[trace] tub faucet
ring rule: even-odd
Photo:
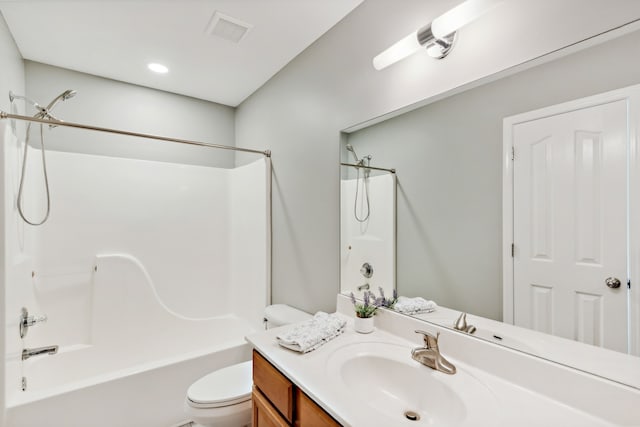
[[[48,346],[30,349],[23,349],[22,354],[22,361],[26,360],[32,357],[46,354],[51,355],[58,353],[58,345],[51,345],[53,346]]]
[[[411,352],[412,358],[422,364],[438,371],[448,374],[455,374],[456,370],[455,366],[447,360],[440,354],[438,344],[439,333],[435,336],[425,331],[417,330],[415,332],[423,335],[424,347],[414,348]]]
[[[357,289],[359,291],[365,290],[369,290],[370,288],[370,287],[369,283],[365,283],[365,284],[358,286]]]

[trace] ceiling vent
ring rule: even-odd
[[[205,30],[206,33],[211,35],[216,36],[235,43],[239,43],[246,35],[252,27],[252,25],[216,11],[213,15]]]

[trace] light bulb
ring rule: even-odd
[[[434,37],[442,39],[448,35],[453,33],[464,26],[475,20],[485,13],[490,10],[503,0],[467,0],[435,19],[431,25],[431,30]]]
[[[414,31],[378,55],[373,60],[373,65],[376,70],[381,70],[392,64],[401,60],[411,55],[421,48],[416,31]]]

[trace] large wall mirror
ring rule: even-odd
[[[602,102],[604,110],[594,113],[584,106],[571,109],[577,112],[570,132],[571,145],[563,149],[574,160],[566,179],[582,188],[566,188],[564,197],[546,167],[563,168],[555,161],[564,155],[551,152],[554,124],[542,123],[549,129],[537,130],[520,124],[545,118],[546,108],[640,84],[640,31],[627,31],[615,38],[603,37],[601,41],[584,43],[582,47],[533,66],[463,91],[370,126],[358,126],[346,131],[342,149],[342,162],[353,161],[351,151],[372,156],[371,165],[396,169],[395,203],[396,235],[395,269],[398,294],[410,297],[422,296],[443,308],[422,317],[451,327],[460,313],[468,313],[467,322],[476,324],[476,336],[577,367],[630,385],[640,386],[640,379],[621,378],[614,370],[608,371],[592,361],[573,360],[587,344],[620,365],[640,365],[638,302],[634,289],[627,290],[627,276],[637,274],[638,256],[628,227],[638,235],[634,218],[627,222],[627,191],[629,180],[638,178],[627,174],[628,155],[634,151],[635,128],[640,121],[640,115],[628,99],[612,107],[608,99]],[[540,235],[555,242],[567,241],[567,251],[584,250],[582,262],[589,271],[597,268],[599,291],[575,290],[584,279],[575,272],[561,277],[555,269],[548,273],[549,281],[568,283],[571,289],[567,298],[556,297],[555,290],[546,293],[543,279],[526,279],[540,284],[538,294],[529,286],[525,292],[529,309],[524,320],[518,320],[519,310],[507,307],[514,298],[509,268],[517,257],[545,257],[544,251],[530,248],[540,244]],[[504,140],[530,131],[522,145],[528,155],[523,157],[530,183],[510,191],[526,202],[515,210],[516,219],[509,219],[504,203],[514,203],[504,192],[505,155]],[[516,241],[513,260],[505,240],[512,226],[503,221],[515,221],[538,233],[520,247]],[[611,331],[609,310],[599,295],[618,294],[623,331]],[[621,247],[603,242],[613,233],[600,227],[615,209],[623,214],[611,220],[614,229],[623,229]],[[542,224],[536,214],[549,207],[543,203],[556,206],[548,218],[556,218],[574,209],[564,223]],[[602,268],[602,259],[615,256],[622,267],[610,272]],[[606,151],[610,139],[622,141],[614,155]],[[354,282],[342,278],[341,291],[353,292]],[[611,169],[601,169],[616,154],[620,163]],[[620,195],[619,201],[603,206],[613,192]],[[576,218],[575,212],[587,212],[591,204],[600,208]],[[619,279],[620,287],[609,287],[608,278]],[[352,210],[354,196],[343,192],[342,197],[350,200]],[[617,334],[617,342],[612,345],[607,337]],[[550,342],[540,339],[543,333],[550,333]],[[576,158],[582,159],[583,167],[576,167]],[[561,207],[561,200],[569,200],[567,207]],[[618,173],[622,181],[609,179]],[[590,184],[591,192],[581,191]],[[554,348],[553,339],[561,344]]]

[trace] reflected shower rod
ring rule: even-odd
[[[213,148],[245,152],[250,153],[261,154],[267,157],[271,157],[271,150],[263,150],[265,151],[223,145],[175,138],[149,134],[140,133],[101,127],[81,124],[59,120],[45,119],[35,117],[12,114],[0,111],[0,119],[10,119],[47,124],[54,126],[62,126],[115,134],[131,136],[170,142]]]
[[[362,164],[349,163],[341,162],[340,164],[343,166],[349,166],[357,168],[368,169],[373,170],[377,170],[389,172],[394,174],[396,173],[396,169],[394,168],[390,168],[392,169],[378,167],[361,165]]]

